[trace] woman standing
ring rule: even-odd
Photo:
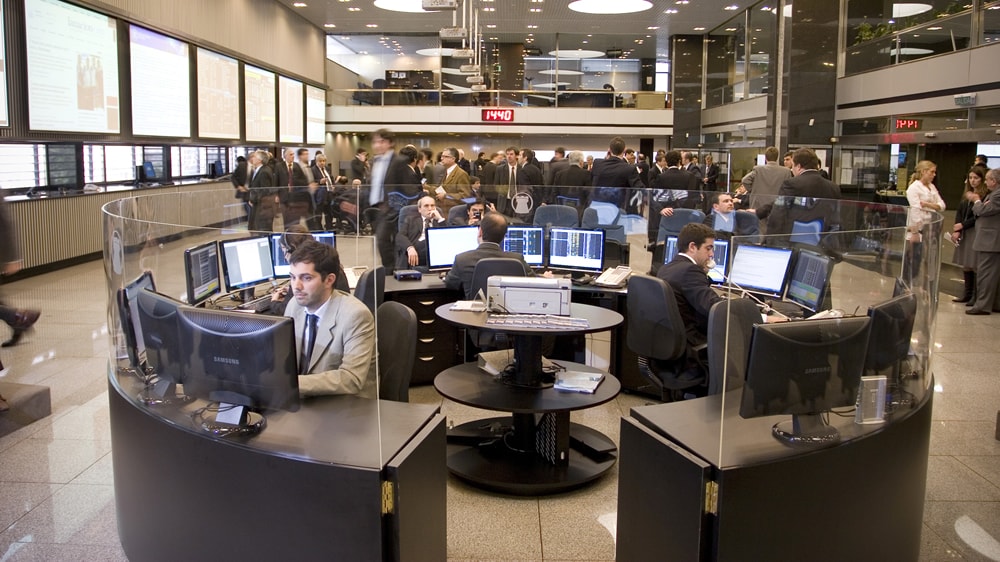
[[[907,242],[907,251],[904,263],[902,276],[909,286],[913,287],[913,281],[919,273],[919,265],[922,259],[922,230],[924,226],[933,216],[930,211],[942,212],[945,208],[945,203],[939,194],[933,182],[936,175],[936,164],[930,161],[924,160],[917,163],[906,191],[906,196],[910,207],[905,238]]]
[[[982,200],[986,194],[984,179],[986,171],[979,167],[973,167],[968,174],[963,198],[956,212],[955,223],[953,228],[952,239],[956,245],[953,259],[954,263],[962,267],[965,287],[964,294],[959,298],[955,298],[952,302],[965,303],[970,307],[975,297],[976,274],[975,272],[977,256],[973,248],[976,232],[975,228],[976,216],[972,211],[974,202]]]

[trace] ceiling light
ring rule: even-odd
[[[378,24],[370,23],[365,25],[368,28],[377,28],[378,26]]]
[[[493,7],[484,7],[483,10],[485,12],[495,12],[496,9]]]
[[[941,26],[934,26],[932,27],[928,27],[927,30],[930,31],[937,31],[943,29]]]
[[[694,27],[693,30],[696,31],[703,31],[707,28],[703,27]]]
[[[546,69],[538,72],[538,74],[545,75],[555,75],[557,74],[563,76],[577,76],[582,75],[585,73],[580,71],[575,70],[563,69]]]
[[[649,26],[648,25],[647,30],[655,30],[659,29],[659,26]]]
[[[677,0],[675,3],[678,5],[687,5],[689,2],[689,0]]]
[[[351,12],[357,12],[361,11],[361,8],[355,7],[351,7],[347,9]]]
[[[894,3],[892,6],[892,18],[902,18],[917,15],[928,11],[932,9],[931,4],[917,3]]]
[[[307,7],[307,4],[303,2],[296,2],[292,4],[292,6],[298,8],[302,8]]]
[[[737,28],[733,27],[729,27],[731,28],[726,28],[725,31],[729,32],[733,32],[737,31]]]
[[[487,24],[486,27],[490,29],[495,29],[497,26],[497,24]]]
[[[601,51],[578,49],[574,50],[564,49],[549,51],[548,55],[560,58],[576,59],[603,57],[605,53]]]
[[[336,25],[332,23],[327,23],[323,25],[326,28],[336,28]]]
[[[421,0],[375,0],[374,5],[379,8],[390,11],[410,13],[429,13],[436,12],[436,10],[423,10]]]
[[[537,29],[538,27],[538,25],[530,24],[525,27],[528,29]]]
[[[739,6],[737,5],[729,5],[724,7],[724,10],[730,11],[734,11],[739,9]]]
[[[530,8],[529,11],[534,13],[538,13],[542,12],[542,9],[540,8]]]
[[[416,50],[415,53],[419,55],[426,56],[436,57],[443,56],[447,57],[452,55],[454,52],[454,48],[439,48],[435,47],[433,48],[425,48]]]
[[[760,8],[761,11],[768,11],[772,9],[770,6],[765,5]]]
[[[641,12],[652,8],[653,4],[647,0],[618,0],[615,2],[609,2],[605,0],[573,0],[568,6],[571,10],[582,13],[593,14],[620,14]]]

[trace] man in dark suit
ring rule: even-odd
[[[704,173],[695,161],[691,153],[686,151],[682,153],[683,168],[694,175],[700,184]]]
[[[509,217],[516,215],[513,203],[514,196],[521,193],[532,194],[532,189],[528,179],[521,172],[519,161],[520,150],[516,147],[510,146],[505,151],[506,160],[497,166],[494,182],[498,195],[496,204],[498,211]],[[521,213],[519,218],[523,219],[527,214]]]
[[[496,205],[498,197],[498,192],[496,184],[495,184],[498,166],[504,160],[504,154],[500,152],[494,152],[491,156],[490,160],[485,161],[482,166],[480,172],[477,176],[481,179],[483,196],[490,202]]]
[[[1000,190],[997,189],[1000,184],[1000,167],[988,171],[985,176],[985,184],[989,191],[984,200],[975,202],[973,206],[973,212],[977,217],[975,227],[977,233],[972,247],[978,254],[976,277],[976,296],[972,305],[965,313],[972,315],[988,315],[997,308],[996,295],[1000,286]]]
[[[360,179],[362,184],[367,184],[369,180],[369,176],[370,172],[368,164],[368,152],[363,148],[358,148],[355,157],[351,160],[350,167],[350,174],[349,179],[353,181],[355,179]]]
[[[521,254],[502,251],[501,246],[508,227],[506,218],[501,214],[493,212],[485,214],[480,223],[479,236],[480,244],[477,249],[464,252],[457,255],[453,266],[445,279],[445,285],[450,289],[463,291],[469,301],[477,297],[472,292],[472,283],[475,267],[479,260],[485,258],[508,258],[515,259],[521,262],[524,268],[526,277],[533,274]]]
[[[718,187],[717,182],[720,175],[720,169],[718,165],[714,163],[714,158],[710,155],[705,155],[705,176],[702,181],[706,191],[717,191]]]
[[[243,202],[249,220],[251,209],[249,202],[250,198],[250,192],[247,185],[248,181],[248,165],[245,157],[239,156],[236,161],[236,167],[231,175],[231,182],[235,190],[235,197]]]
[[[287,148],[283,151],[283,161],[275,163],[274,170],[274,187],[286,187],[286,192],[296,185],[295,180],[295,171],[296,167],[294,150]]]
[[[809,148],[801,148],[794,151],[792,156],[793,166],[792,171],[793,177],[784,181],[780,188],[768,221],[768,234],[786,234],[791,233],[794,221],[807,222],[819,219],[823,221],[822,231],[827,232],[839,229],[840,220],[839,213],[839,206],[835,201],[841,198],[840,188],[829,180],[823,178],[818,169],[819,161],[815,153]]]
[[[655,177],[651,184],[652,192],[650,199],[650,217],[648,229],[648,238],[650,243],[655,242],[658,234],[661,217],[673,216],[673,208],[696,208],[700,206],[701,200],[701,194],[698,181],[694,176],[680,167],[681,161],[681,154],[677,151],[668,151],[663,157],[662,161],[667,167]]]
[[[613,203],[624,209],[626,190],[621,188],[634,188],[643,187],[637,168],[624,159],[625,141],[620,137],[614,137],[609,144],[609,153],[607,157],[594,162],[592,170],[592,184],[595,188],[593,195],[593,200]]]
[[[433,197],[429,196],[420,197],[417,205],[419,213],[408,218],[401,226],[396,236],[396,246],[397,254],[396,269],[404,269],[428,264],[426,236],[426,229],[445,226],[445,219],[438,210]]]
[[[264,164],[268,154],[260,149],[251,154],[248,161],[250,167],[248,185],[250,192],[250,202],[252,209],[249,224],[250,230],[271,231],[273,227],[273,220],[280,208],[280,189],[274,186],[275,182],[271,169]]]
[[[409,165],[416,160],[414,155],[407,156],[401,154],[397,157],[394,148],[395,136],[390,130],[382,128],[375,131],[372,136],[372,148],[375,155],[371,166],[370,187],[368,194],[368,200],[363,202],[378,210],[375,220],[375,237],[381,260],[387,274],[392,273],[396,262],[396,254],[393,243],[395,236],[399,210],[403,204],[389,200],[389,193],[404,190],[413,190],[419,193],[419,184],[413,185],[413,170]]]
[[[314,204],[316,209],[317,220],[320,222],[319,228],[328,229],[333,229],[333,219],[329,205],[331,196],[334,190],[334,180],[330,166],[324,153],[318,153],[311,168],[313,177],[317,184],[317,188],[313,195]]]
[[[711,306],[723,299],[711,287],[711,282],[707,275],[709,263],[714,257],[715,232],[705,224],[689,223],[682,228],[678,236],[678,252],[672,261],[658,269],[657,276],[667,282],[674,293],[680,314],[684,322],[688,344],[695,345],[705,343],[707,339],[708,317]]]
[[[561,147],[557,147],[554,151],[554,155],[545,173],[545,184],[550,186],[559,184],[554,183],[555,175],[562,170],[566,169],[570,164],[566,158],[565,148]]]

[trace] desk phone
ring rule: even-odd
[[[619,288],[624,286],[628,278],[631,274],[633,270],[628,266],[620,265],[614,268],[608,268],[595,280],[594,284],[600,286]]]

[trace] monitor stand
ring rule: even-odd
[[[176,387],[176,383],[162,379],[156,379],[155,375],[150,375],[149,378],[145,379],[147,383],[144,389],[137,394],[137,399],[143,404],[147,406],[165,406],[185,404],[191,401],[192,398],[183,394],[177,394]]]
[[[781,442],[794,446],[809,446],[834,444],[840,441],[840,436],[837,429],[828,425],[823,419],[822,414],[792,415],[792,420],[777,423],[772,428],[772,435]]]
[[[255,296],[256,287],[250,287],[249,288],[243,289],[240,293],[240,302],[247,303],[253,301]]]
[[[201,430],[218,436],[241,435],[257,435],[266,428],[266,418],[261,414],[251,411],[246,404],[250,403],[249,397],[229,391],[214,391],[209,394],[209,399],[217,403],[215,409],[216,414],[214,419],[201,419]]]

